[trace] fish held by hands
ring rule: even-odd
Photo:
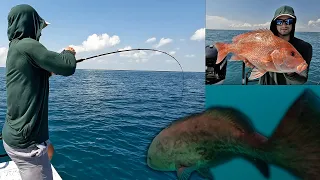
[[[235,36],[230,44],[219,42],[214,45],[218,51],[218,55],[217,59],[216,64],[220,63],[229,53],[234,53],[230,60],[241,60],[245,62],[248,66],[253,68],[251,75],[249,78],[250,80],[259,78],[267,72],[288,73],[296,73],[300,74],[309,67],[308,65],[299,52],[288,42],[274,35],[270,30],[264,29],[255,30]]]

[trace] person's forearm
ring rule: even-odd
[[[48,69],[51,69],[50,72],[59,75],[68,76],[74,74],[76,67],[76,60],[72,52],[64,50],[63,52],[62,52],[52,60],[50,61],[54,61],[52,63],[48,63],[47,66]]]
[[[58,75],[68,76],[74,74],[76,68],[76,64],[75,53],[69,50],[64,50],[63,52],[59,53],[47,50],[43,45],[36,41],[29,40],[27,41],[23,42],[29,46],[25,46],[21,47],[21,49],[22,53],[27,55],[33,63],[49,72],[51,72]]]

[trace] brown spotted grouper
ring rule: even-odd
[[[210,168],[220,165],[234,158],[241,157],[253,163],[266,178],[270,177],[269,167],[268,164],[272,164],[283,168],[294,175],[303,179],[320,179],[320,99],[310,90],[305,90],[295,101],[290,107],[269,139],[258,133],[250,122],[248,117],[241,112],[233,108],[227,107],[213,107],[201,113],[192,115],[178,120],[160,132],[153,140],[148,150],[147,159],[147,163],[150,168],[159,171],[177,171],[178,180],[188,180],[193,172],[198,172],[203,178],[214,179],[214,175],[210,172]]]

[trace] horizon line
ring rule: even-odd
[[[101,68],[97,69],[93,68],[77,68],[75,69],[82,70],[98,70],[113,71],[141,71],[156,72],[182,72],[183,71],[172,70],[142,70],[126,69],[105,69]],[[205,73],[205,71],[186,71],[184,69],[183,72],[192,72],[201,73]],[[0,66],[0,68],[7,68],[4,66]]]

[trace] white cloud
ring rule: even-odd
[[[231,20],[224,17],[218,16],[212,16],[206,15],[206,28],[209,29],[215,29],[236,30],[252,30],[256,29],[265,28],[269,29],[270,25],[270,22],[268,22],[260,24],[251,23],[243,21]],[[320,31],[320,19],[316,19],[318,20],[309,20],[308,22],[304,22],[298,21],[296,25],[296,31],[306,31],[304,32],[313,31]]]
[[[151,54],[153,55],[161,55],[163,53],[156,51]]]
[[[193,54],[188,55],[190,54],[184,56],[187,58],[192,58],[196,56]]]
[[[4,47],[1,47],[0,50],[0,66],[3,67],[5,66],[6,62],[7,55],[8,49]]]
[[[169,64],[173,63],[177,63],[176,62],[175,60],[165,60],[166,63],[171,63]]]
[[[320,19],[316,19],[318,20],[313,21],[315,20],[311,20],[308,22],[308,26],[320,27]]]
[[[169,54],[172,55],[176,54],[176,51],[170,51]]]
[[[135,62],[137,63],[141,63],[139,62],[143,63],[148,61],[148,59],[144,58],[142,59],[136,59]]]
[[[176,47],[176,50],[180,50],[179,46],[177,49]]]
[[[270,26],[270,22],[268,22],[261,24],[254,24],[246,22],[238,21],[234,20],[230,20],[224,17],[218,16],[212,16],[206,15],[206,28],[209,29],[237,29],[246,30],[263,28],[267,28]]]
[[[146,40],[146,44],[147,43],[155,42],[156,41],[156,37],[151,37],[153,38],[148,38],[150,39]]]
[[[192,35],[190,39],[192,40],[199,41],[200,41],[205,39],[205,28],[200,28],[202,29],[199,29]]]
[[[140,62],[144,62],[148,61],[148,54],[144,51],[138,50],[140,51],[132,51],[122,52],[118,54],[122,57],[132,58],[131,59],[129,62],[132,62],[132,59],[135,59],[135,62],[139,63]],[[121,49],[119,49],[119,51],[122,50],[130,50],[133,48],[130,46],[126,46],[125,48]]]
[[[156,48],[158,48],[165,45],[170,43],[174,41],[173,40],[169,38],[161,38],[159,42],[159,43],[154,46]]]
[[[128,62],[138,62],[136,63],[143,62],[147,62],[150,58],[154,56],[165,55],[165,54],[158,51],[154,51],[152,53],[151,51],[147,53],[147,51],[129,51],[125,52],[122,52],[118,54],[122,57],[130,58]],[[118,50],[128,50],[132,49],[131,46],[127,46],[125,47]],[[166,52],[171,55],[175,55],[176,53],[176,51],[168,51],[170,52]]]
[[[88,37],[86,41],[82,41],[84,42],[80,45],[69,45],[74,48],[77,53],[84,52],[96,51],[107,47],[111,47],[116,45],[120,43],[120,39],[119,36],[115,35],[110,37],[108,34],[96,35],[98,34],[93,34]]]
[[[105,61],[101,59],[97,60],[98,63],[100,63],[104,62],[106,65],[108,62],[109,61]]]
[[[119,55],[119,56],[124,57],[132,57],[132,55],[133,51],[128,51],[124,52],[120,52]],[[133,49],[130,47],[132,46],[127,46],[121,49],[118,49],[118,51],[127,50]]]

